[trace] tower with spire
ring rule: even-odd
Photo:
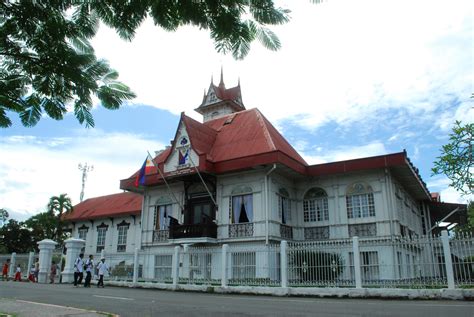
[[[222,117],[226,115],[245,110],[242,100],[240,84],[240,78],[237,86],[226,89],[223,78],[223,70],[221,66],[220,82],[218,86],[214,85],[213,78],[211,76],[211,82],[207,92],[205,90],[201,105],[194,110],[202,115],[204,122]]]

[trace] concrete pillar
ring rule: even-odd
[[[85,240],[75,238],[71,238],[64,241],[67,250],[66,257],[65,265],[64,269],[62,273],[62,283],[70,283],[74,281],[74,262],[78,257],[82,249],[85,245]]]
[[[138,253],[139,249],[137,248],[135,248],[134,257],[133,275],[133,283],[137,283],[138,279],[139,265],[138,257]]]
[[[39,242],[38,241],[39,255],[39,266],[38,283],[48,283],[48,277],[50,272],[53,253],[54,248],[57,244],[56,242],[50,239],[45,239]]]
[[[360,259],[359,243],[358,238],[359,237],[355,236],[353,238],[353,256],[354,264],[355,280],[356,288],[362,288],[361,272]]]
[[[26,274],[27,272],[27,277],[28,277],[31,271],[32,267],[34,264],[34,258],[35,252],[31,251],[33,252],[29,252],[28,265],[26,269],[25,270]]]
[[[221,276],[221,286],[223,287],[227,287],[228,280],[227,271],[227,266],[228,248],[228,244],[223,244],[222,247],[222,264],[221,271],[222,269]]]
[[[281,281],[281,287],[284,288],[288,287],[288,282],[287,273],[288,269],[287,252],[287,241],[281,241],[280,249],[280,267],[281,273],[280,271]]]
[[[11,255],[10,262],[9,273],[9,277],[13,279],[16,272],[16,252],[14,252]]]
[[[455,287],[454,276],[453,267],[450,248],[448,232],[444,229],[441,233],[441,238],[442,242],[445,261],[445,265],[447,277],[448,289],[454,289]]]
[[[180,247],[179,246],[175,246],[174,251],[174,253],[172,261],[172,272],[173,286],[177,286],[179,278],[179,251]]]

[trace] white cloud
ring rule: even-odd
[[[116,133],[107,135],[99,130],[78,130],[75,137],[65,138],[39,138],[32,136],[17,136],[0,138],[0,148],[2,153],[0,160],[0,183],[0,197],[1,207],[17,214],[29,215],[44,211],[48,201],[51,196],[67,193],[74,204],[78,203],[81,189],[81,179],[82,175],[78,168],[79,163],[87,163],[94,166],[94,170],[90,172],[86,183],[85,198],[119,192],[119,180],[129,177],[140,165],[145,156],[144,149],[154,150],[162,148],[163,144],[148,140],[142,136],[138,135]]]
[[[439,105],[455,96],[470,96],[472,88],[472,3],[468,1],[378,1],[372,0],[350,1],[334,0],[318,5],[305,1],[278,1],[277,5],[288,6],[292,11],[291,23],[273,28],[282,40],[282,49],[278,52],[271,52],[253,44],[250,55],[243,61],[234,61],[231,56],[217,54],[207,32],[186,26],[175,32],[163,31],[148,21],[142,25],[132,43],[121,40],[112,30],[102,27],[94,43],[98,55],[105,57],[119,70],[122,80],[130,85],[138,95],[137,102],[169,110],[176,114],[184,109],[189,115],[199,118],[192,110],[199,105],[204,88],[208,86],[211,74],[218,80],[220,65],[224,66],[226,84],[233,87],[241,77],[244,103],[249,107],[259,107],[273,122],[290,118],[305,128],[314,129],[329,121],[345,124],[357,121],[371,120],[378,109],[403,108],[415,115],[440,112]]]
[[[388,152],[383,143],[377,142],[372,143],[360,146],[340,146],[333,150],[328,151],[323,154],[315,154],[306,152],[302,154],[303,158],[311,165],[331,162],[347,160],[380,155],[387,154]],[[319,153],[318,149],[315,150]]]
[[[468,201],[474,199],[474,195],[468,196],[463,196],[457,191],[451,187],[449,187],[450,181],[447,177],[443,176],[438,176],[431,178],[429,182],[428,181],[427,186],[431,192],[437,192],[440,194],[442,202],[457,203],[461,203],[465,204]]]

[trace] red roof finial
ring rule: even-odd
[[[220,89],[221,87],[225,88],[225,85],[223,79],[223,67],[221,64],[221,68],[220,81],[219,85]]]

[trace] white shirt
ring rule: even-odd
[[[94,263],[92,259],[88,259],[85,261],[86,271],[87,272],[91,272],[94,266]]]
[[[79,258],[76,259],[75,264],[75,268],[76,272],[78,272],[82,273],[83,272],[83,268],[84,264],[83,259],[79,257]]]
[[[97,266],[98,268],[98,274],[101,275],[105,275],[106,272],[108,272],[109,268],[107,264],[106,263],[101,261],[102,262],[99,262]]]

